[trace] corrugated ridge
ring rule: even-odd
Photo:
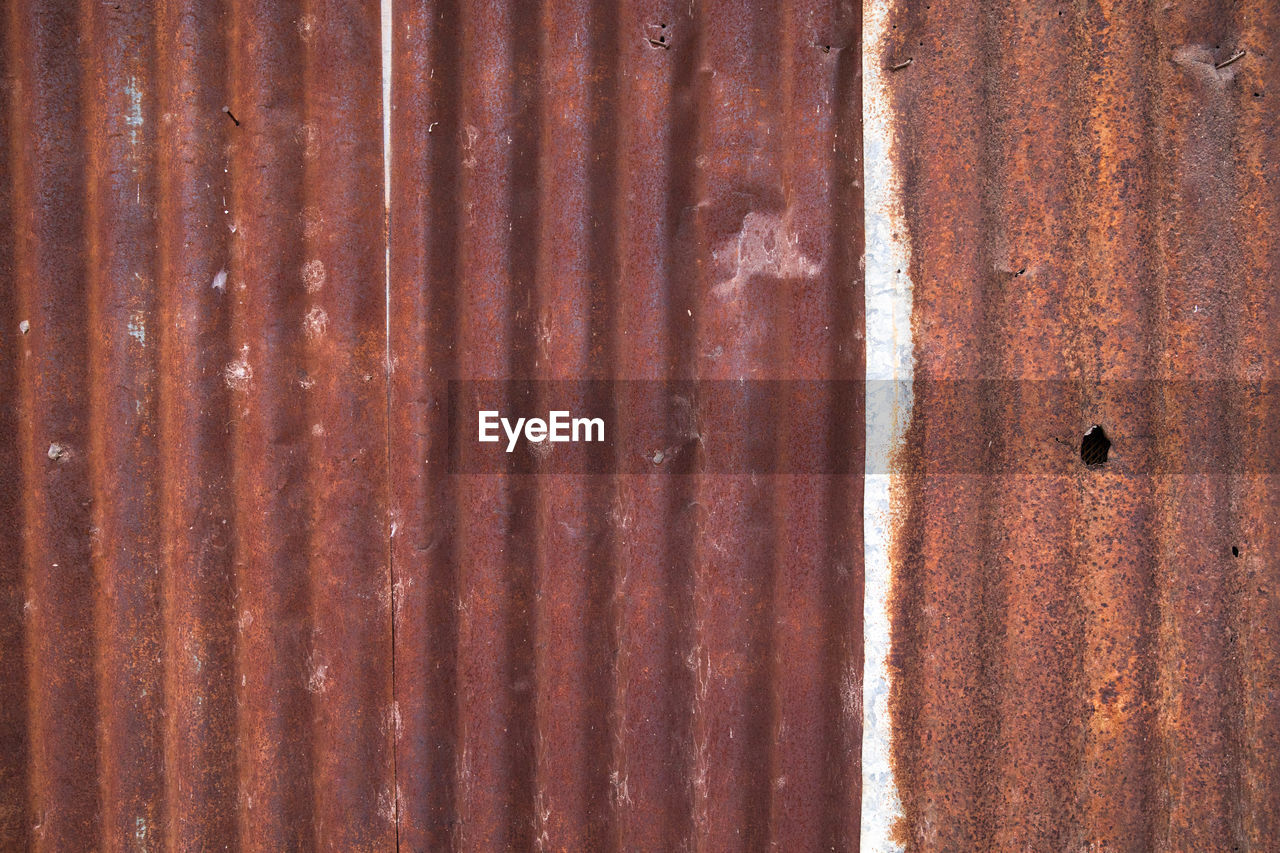
[[[82,7],[78,30],[88,47],[80,52],[86,152],[83,239],[86,263],[82,298],[88,318],[80,344],[88,361],[87,393],[80,399],[89,425],[85,443],[74,450],[86,456],[90,512],[90,584],[95,642],[93,666],[97,675],[97,720],[103,839],[163,837],[160,825],[164,761],[160,713],[164,705],[160,644],[163,613],[160,599],[158,426],[156,318],[158,290],[154,285],[155,117],[152,21],[145,6],[116,8],[93,4]]]
[[[6,215],[14,221],[3,270],[6,383],[5,412],[21,438],[4,467],[5,497],[14,502],[22,544],[4,557],[5,590],[21,640],[5,634],[5,679],[20,679],[6,723],[0,846],[50,849],[326,846],[383,850],[393,843],[389,590],[385,552],[384,311],[377,11],[317,2],[284,5],[195,1],[181,4],[14,3],[6,14]]]
[[[157,112],[169,116],[169,131],[157,140],[159,281],[186,284],[161,290],[161,316],[167,318],[161,345],[160,397],[172,403],[161,410],[161,465],[166,474],[162,487],[165,565],[186,569],[166,572],[163,598],[170,613],[163,640],[169,713],[165,717],[164,755],[171,757],[164,806],[174,840],[194,848],[238,841],[238,802],[236,656],[237,651],[235,477],[228,465],[233,448],[229,426],[232,394],[222,371],[238,358],[231,337],[232,312],[227,293],[234,238],[223,201],[231,194],[231,180],[224,151],[237,127],[223,112],[229,53],[219,7],[203,6],[185,9],[161,8],[155,24],[157,34],[172,34],[171,59],[157,68]]]
[[[1017,4],[984,5],[943,1],[897,7],[888,52],[907,64],[894,73],[899,151],[912,244],[917,371],[897,563],[894,633],[895,762],[906,815],[899,833],[907,849],[1267,849],[1276,814],[1274,719],[1274,561],[1247,541],[1267,542],[1274,442],[1264,427],[1273,406],[1253,383],[1272,378],[1271,286],[1276,274],[1274,143],[1274,9],[1268,7]],[[1076,454],[1081,436],[1094,422],[1104,425],[1116,444],[1111,463],[1086,470]],[[980,392],[970,379],[1018,380]]]
[[[857,10],[798,4],[766,9],[755,4],[471,4],[396,3],[393,100],[392,286],[394,562],[397,580],[397,697],[405,727],[399,750],[403,843],[410,847],[628,849],[849,846],[858,831],[857,682],[861,667],[857,602],[861,599],[857,479],[814,476],[549,475],[448,474],[447,411],[450,379],[860,378],[858,161]],[[805,452],[861,456],[861,422],[832,421],[833,402],[792,416],[815,436]],[[764,451],[742,434],[698,436],[681,450],[703,455],[708,468]],[[647,415],[598,398],[621,434],[632,435]],[[762,401],[743,396],[741,413]]]

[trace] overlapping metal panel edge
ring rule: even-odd
[[[334,2],[21,2],[6,4],[3,28],[3,233],[0,278],[4,442],[0,442],[0,586],[3,590],[0,749],[0,845],[7,849],[391,848],[395,846],[385,432],[385,291],[378,7]]]
[[[850,3],[462,2],[395,2],[392,135],[392,475],[401,843],[412,849],[801,849],[856,849],[860,805],[861,477],[630,474],[526,477],[447,473],[446,404],[449,380],[518,377],[530,379],[861,379],[860,8]],[[847,408],[800,413],[861,459],[862,409],[855,398]]]
[[[890,676],[893,784],[901,810],[880,850],[1267,850],[1280,838],[1278,620],[1274,398],[1279,224],[1277,4],[913,0],[883,5],[888,25],[866,54],[881,57],[906,234],[915,364],[911,420],[896,472]],[[1115,442],[1107,465],[1087,469],[1078,457],[1081,436],[1097,423]]]

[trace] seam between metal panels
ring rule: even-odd
[[[384,443],[384,456],[388,487],[391,483],[392,395],[391,375],[393,368],[391,345],[390,188],[391,166],[390,113],[391,97],[393,0],[380,0],[381,47],[384,204],[383,228],[384,240],[384,369],[385,373],[384,392],[386,411],[386,439]],[[386,521],[386,549],[389,591],[388,597],[390,641],[391,718],[388,722],[391,752],[393,825],[396,851],[400,849],[401,806],[398,767],[398,746],[400,719],[396,675],[397,626],[396,613],[398,593],[395,574],[393,541],[396,530],[394,505],[389,494],[388,509]]]
[[[886,853],[903,849],[893,835],[902,810],[891,760],[892,722],[889,715],[890,597],[894,571],[894,492],[899,480],[894,464],[903,444],[912,408],[913,347],[911,321],[912,289],[899,177],[896,170],[893,116],[888,77],[898,59],[887,54],[890,1],[872,0],[863,6],[863,138],[865,257],[865,446],[863,522],[864,532],[864,574],[862,795],[860,849],[866,853]]]

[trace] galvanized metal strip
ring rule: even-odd
[[[902,811],[892,765],[893,729],[890,717],[890,598],[900,557],[896,550],[894,498],[905,488],[898,472],[913,403],[914,350],[911,321],[912,304],[911,257],[904,220],[900,159],[896,153],[895,120],[889,80],[895,66],[906,60],[895,53],[889,34],[893,6],[873,0],[863,5],[862,69],[864,210],[865,223],[864,280],[866,349],[864,494],[863,499],[863,569],[864,573],[861,780],[860,851],[879,853],[902,849],[893,836]]]

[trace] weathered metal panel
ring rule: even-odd
[[[864,849],[1268,849],[1280,829],[1274,456],[1277,241],[1275,4],[1072,6],[961,0],[885,3],[403,1],[393,7],[390,275],[387,279],[377,7],[333,2],[14,3],[7,6],[0,55],[0,322],[0,639],[0,725],[0,847],[35,848],[650,849],[764,847]],[[531,380],[506,392],[552,398],[552,380],[592,379],[573,403],[607,412],[623,454],[664,438],[653,425],[688,418],[680,465],[597,459],[580,474],[534,459],[532,475],[455,469],[449,407],[466,380]],[[826,381],[827,396],[797,396],[783,424],[822,438],[795,445],[720,426],[770,409],[759,381]],[[869,377],[865,400],[911,401],[909,413],[868,411],[868,485],[893,518],[867,514],[867,627],[863,628],[862,480],[838,458],[862,459],[862,397],[842,382]],[[860,21],[869,21],[867,277],[869,369],[863,356]],[[635,396],[620,404],[617,382],[745,382],[743,395]],[[1115,442],[1106,466],[1085,467],[1079,437],[1096,422]],[[868,651],[868,708],[861,707],[864,632]],[[859,766],[864,715],[872,767]]]
[[[11,438],[0,452],[3,717],[0,726],[0,846],[9,849],[290,848],[387,849],[394,846],[390,608],[386,516],[385,282],[378,9],[365,3],[305,2],[66,3],[19,0],[6,6],[4,21],[3,237],[0,259],[3,421]]]
[[[894,772],[902,809],[895,842],[910,850],[1272,850],[1280,827],[1279,683],[1274,400],[1261,383],[1275,379],[1280,184],[1276,174],[1279,10],[1273,2],[1144,4],[914,0],[887,5],[890,24],[867,55],[879,57],[890,106],[913,293],[914,405],[898,475],[891,662]],[[1109,463],[1090,469],[1078,457],[1081,437],[1095,423],[1114,441]]]
[[[633,849],[853,849],[858,833],[861,646],[861,396],[840,385],[788,415],[813,437],[805,451],[854,459],[853,474],[727,474],[765,452],[753,431],[692,436],[690,474],[665,469],[661,452],[645,474],[623,459],[577,474],[450,473],[450,381],[507,379],[546,381],[861,380],[859,9],[848,3],[433,1],[394,4],[391,242],[391,445],[401,843],[411,849]],[[617,385],[602,398],[580,402],[607,411],[622,453],[644,446],[652,427],[676,417],[655,394],[623,407]],[[708,395],[694,417],[726,425],[758,403]]]
[[[408,3],[395,5],[390,307],[388,312],[377,6],[333,2],[21,3],[5,7],[0,267],[0,423],[14,437],[0,449],[0,678],[9,701],[0,712],[0,847],[49,849],[406,849],[854,847],[858,836],[861,642],[861,168],[858,8],[846,3]],[[764,441],[749,427],[682,435],[687,462],[596,460],[587,473],[460,473],[449,469],[449,380],[534,380],[594,379],[577,402],[602,407],[630,449],[661,438],[672,419],[719,425],[777,409],[768,380],[804,380],[783,421],[796,443]],[[642,391],[636,411],[615,399],[616,381],[758,382],[742,394],[705,392],[684,409]]]

